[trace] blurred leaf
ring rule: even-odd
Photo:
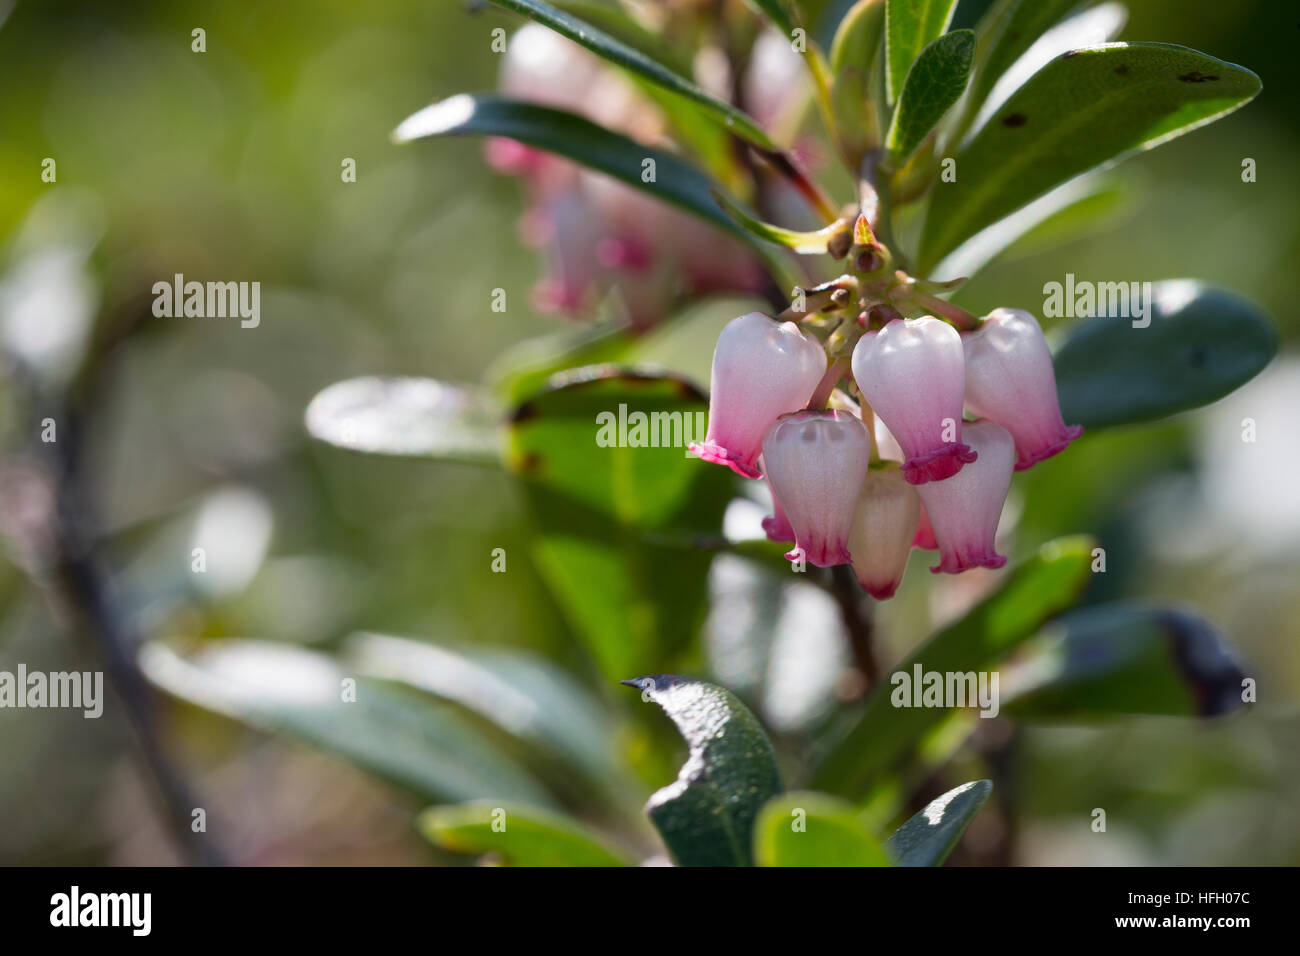
[[[621,321],[569,327],[507,346],[485,375],[493,392],[512,404],[518,403],[544,388],[551,377],[569,368],[622,362],[627,358],[637,339],[630,331],[630,322]],[[656,327],[664,328],[671,319]]]
[[[1081,720],[1116,715],[1147,714],[1183,716],[1217,716],[1242,708],[1243,668],[1225,637],[1200,615],[1186,610],[1129,604],[1107,604],[1065,615],[1026,649],[1028,656],[1002,681],[1003,711],[1020,719]]]
[[[373,681],[353,678],[328,656],[291,645],[234,639],[205,643],[188,657],[157,641],[143,647],[140,666],[152,682],[176,697],[266,731],[286,735],[341,756],[353,764],[399,784],[430,800],[447,801],[487,798],[548,805],[553,802],[544,789],[524,771],[498,753],[491,742],[450,709]],[[355,680],[355,700],[344,700],[345,680]]]
[[[859,821],[857,808],[845,801],[821,793],[800,792],[779,795],[764,805],[755,826],[755,859],[761,867],[830,867],[889,866],[891,861],[880,844]]]
[[[607,846],[603,840],[568,818],[518,804],[495,805],[488,802],[479,801],[453,806],[432,807],[421,813],[417,822],[418,828],[429,841],[446,850],[458,853],[498,855],[508,865],[528,867],[605,867],[630,865],[628,860]]]
[[[898,866],[919,867],[940,866],[959,841],[961,836],[991,792],[993,783],[988,780],[977,780],[962,785],[938,797],[901,826],[887,841],[886,846]]]
[[[884,27],[885,0],[857,0],[840,21],[831,44],[830,65],[833,74],[838,75],[847,67],[857,67],[864,76],[874,63],[879,50]]]
[[[553,6],[577,19],[587,23],[683,77],[690,76],[692,69],[691,57],[683,50],[679,51],[663,41],[659,35],[647,29],[634,19],[617,3],[606,0],[553,0]]]
[[[1190,280],[1171,280],[1153,284],[1148,327],[1135,327],[1131,319],[1102,317],[1072,322],[1053,359],[1063,414],[1069,422],[1095,428],[1151,420],[1216,401],[1251,379],[1266,366],[1278,349],[1277,333],[1268,318],[1253,304],[1232,292]]]
[[[1063,244],[1085,238],[1091,233],[1107,228],[1115,223],[1132,199],[1131,190],[1123,183],[1112,178],[1103,177],[1087,184],[1088,188],[1020,234],[1006,251],[1009,258],[1038,253]]]
[[[777,29],[789,37],[798,23],[798,17],[795,9],[792,5],[792,0],[745,0],[748,4],[758,10],[768,18]]]
[[[894,166],[902,166],[934,128],[947,111],[960,99],[968,80],[974,49],[974,32],[969,30],[961,30],[943,35],[925,47],[909,71],[885,140]]]
[[[554,30],[611,62],[665,88],[696,104],[712,116],[726,128],[742,138],[763,149],[776,149],[775,145],[751,117],[709,94],[693,83],[625,43],[583,21],[540,0],[489,0],[497,5],[523,15]]]
[[[482,135],[506,137],[560,155],[604,173],[696,215],[731,232],[738,231],[713,200],[709,192],[716,187],[705,174],[673,154],[647,147],[576,115],[530,103],[489,95],[459,94],[417,112],[402,122],[394,133],[395,141],[404,142],[425,137],[447,135]],[[647,183],[643,178],[643,164],[647,159],[655,162],[655,179]]]
[[[997,590],[960,619],[939,631],[893,669],[895,673],[912,673],[915,664],[930,672],[961,672],[989,670],[1039,630],[1045,621],[1069,607],[1077,598],[1089,576],[1093,541],[1085,536],[1053,540],[1005,576]],[[915,748],[924,734],[950,714],[943,708],[895,707],[890,700],[895,689],[887,677],[875,690],[816,768],[812,782],[816,788],[846,795],[858,795],[879,775],[890,769]]]
[[[762,221],[747,212],[744,208],[716,189],[713,194],[716,201],[739,226],[761,240],[789,248],[800,254],[827,254],[827,242],[837,234],[847,232],[849,227],[845,220],[839,220],[817,231],[794,231]]]
[[[347,662],[366,676],[402,683],[460,705],[488,719],[512,735],[564,759],[590,781],[602,786],[621,774],[607,711],[589,690],[544,657],[518,650],[498,648],[460,650],[400,637],[365,633],[352,636],[347,645]]]
[[[908,72],[924,48],[945,33],[956,5],[956,0],[887,0],[885,33],[886,37],[886,86],[889,104],[893,104],[898,99]]]
[[[689,746],[689,755],[675,782],[655,792],[645,808],[676,862],[683,866],[752,866],[754,820],[762,806],[782,788],[770,741],[754,716],[730,691],[700,680],[674,675],[657,675],[622,682],[641,691],[643,698],[657,703],[673,721]]]
[[[485,395],[474,389],[422,378],[368,377],[337,382],[314,396],[305,413],[306,429],[314,438],[348,450],[389,455],[429,457],[475,464],[499,465],[499,424]]]
[[[1160,144],[1237,109],[1259,93],[1260,80],[1248,70],[1181,46],[1153,43],[1116,43],[1067,53],[1048,64],[1021,87],[957,155],[958,181],[937,184],[923,230],[918,259],[921,273],[926,275],[943,256],[975,233],[1061,183],[1092,168]]]
[[[838,133],[850,164],[860,164],[862,155],[878,141],[876,99],[872,97],[872,81],[880,76],[879,61],[885,17],[885,0],[859,0],[845,14],[836,31],[831,45],[830,68],[832,79],[832,104]]]
[[[510,419],[509,466],[522,476],[540,534],[535,537],[534,556],[541,574],[605,674],[612,678],[669,661],[691,644],[704,618],[710,551],[681,548],[682,537],[718,536],[732,484],[729,473],[688,456],[684,444],[704,434],[707,404],[702,394],[683,379],[608,365],[572,370],[554,378],[547,388],[517,407]],[[613,445],[597,444],[604,427]]]

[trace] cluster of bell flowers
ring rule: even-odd
[[[695,454],[748,478],[765,478],[775,507],[762,526],[771,540],[795,543],[787,557],[823,567],[851,563],[861,586],[876,599],[894,595],[913,547],[939,550],[939,562],[931,571],[955,573],[977,567],[999,568],[1007,560],[995,550],[995,532],[1014,473],[1062,451],[1082,430],[1065,424],[1060,410],[1050,352],[1037,321],[1026,311],[999,307],[972,331],[962,332],[939,318],[894,319],[861,337],[852,353],[851,372],[864,402],[861,408],[837,391],[826,410],[811,400],[836,372],[819,342],[791,322],[780,322],[755,311],[732,320],[721,332],[713,358],[707,439],[690,447]]]

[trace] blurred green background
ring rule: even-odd
[[[529,528],[518,487],[503,474],[465,466],[355,456],[309,441],[301,417],[313,394],[338,379],[380,372],[476,382],[509,346],[558,326],[527,306],[539,262],[517,237],[518,184],[486,169],[479,141],[453,140],[394,147],[387,137],[396,123],[433,99],[496,85],[489,31],[516,21],[454,2],[307,0],[119,3],[18,2],[0,28],[0,291],[38,248],[64,247],[70,313],[94,317],[89,348],[105,355],[87,451],[112,574],[137,627],[149,637],[251,637],[330,648],[361,628],[470,647],[510,645],[543,653],[620,708],[636,695],[604,684],[527,561]],[[1152,597],[1194,603],[1235,641],[1260,683],[1260,704],[1219,724],[1153,718],[1025,732],[1016,763],[1015,860],[1026,863],[1300,863],[1300,495],[1295,490],[1300,382],[1294,285],[1300,246],[1300,99],[1293,76],[1299,12],[1286,0],[1133,0],[1123,38],[1181,43],[1254,69],[1265,83],[1261,97],[1231,117],[1122,165],[1133,201],[1107,228],[1066,245],[998,260],[962,291],[960,303],[979,312],[1002,304],[1039,310],[1043,283],[1065,277],[1136,280],[1193,277],[1227,284],[1266,307],[1284,332],[1284,353],[1261,377],[1217,405],[1158,424],[1089,437],[1016,483],[1016,554],[1064,532],[1091,531],[1107,546],[1108,570],[1088,598]],[[425,803],[329,757],[182,705],[167,706],[166,748],[192,781],[227,856],[245,863],[424,863],[439,859],[414,833],[411,813]],[[0,862],[164,864],[178,859],[131,755],[129,729],[112,703],[98,722],[67,711],[0,711]],[[805,617],[758,661],[728,656],[716,632],[701,667],[746,695],[775,730],[795,734],[829,704],[841,653],[811,598]],[[8,560],[0,560],[0,670],[96,667],[69,632],[65,612],[27,580],[21,509],[7,509]],[[172,275],[262,282],[261,326],[242,330],[236,320],[153,318],[151,285]],[[931,582],[918,559],[898,600],[881,608],[880,631],[891,660],[964,602],[967,578]],[[711,300],[642,346],[643,354],[705,383],[717,329],[756,302]],[[671,779],[683,750],[666,731],[653,750],[635,727],[623,741],[645,793]],[[26,467],[17,450],[30,424],[4,383],[0,427],[9,490]],[[201,538],[224,571],[198,598],[184,587],[192,542]],[[971,827],[971,847],[1000,839],[996,816]],[[1090,832],[1090,808],[1107,808],[1109,833]],[[493,548],[512,556],[508,575],[490,573]],[[1257,420],[1258,443],[1239,441],[1244,417]],[[1257,160],[1258,182],[1241,182],[1242,158]],[[956,25],[968,25],[982,4],[962,2]],[[43,158],[57,160],[57,184],[41,182]],[[206,29],[206,53],[190,52],[193,28]],[[341,182],[340,162],[356,159],[357,182]],[[494,288],[507,290],[507,312],[489,308]]]

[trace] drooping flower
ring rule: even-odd
[[[999,308],[992,311],[978,330],[963,334],[965,357],[965,405],[972,413],[1000,424],[1010,432],[1015,442],[1017,455],[1016,470],[1022,470],[1060,452],[1082,432],[1082,427],[1065,425],[1060,409],[1051,355],[1038,323],[1030,313],[1019,309]]]
[[[855,349],[852,361],[853,375],[865,399],[898,442],[906,458],[901,466],[905,478],[914,485],[938,481],[958,473],[964,465],[975,460],[976,452],[962,441],[962,399],[964,392],[964,364],[960,334],[950,325],[927,315],[917,319],[890,321],[882,330],[864,335]]]
[[[976,567],[998,568],[1006,564],[1006,558],[996,552],[995,539],[999,518],[1009,489],[1015,462],[1015,447],[1010,432],[990,420],[966,425],[965,435],[979,457],[950,478],[917,486],[938,545],[941,563],[930,570],[937,572],[956,573]]]
[[[793,561],[804,555],[811,564],[824,567],[851,562],[851,554],[847,547],[859,492],[870,461],[870,439],[861,421],[848,412],[804,410],[781,416],[770,426],[763,441],[763,462],[775,496],[782,504],[794,533],[796,547],[785,556]]]
[[[689,449],[703,459],[728,466],[744,477],[757,478],[760,474],[756,466],[768,428],[780,415],[801,409],[812,395],[826,369],[825,353],[815,340],[804,335],[793,322],[779,323],[759,312],[751,312],[732,320],[723,328],[715,348],[712,365],[708,430],[704,443],[692,443]]]
[[[849,542],[855,574],[861,586],[874,598],[883,600],[893,596],[903,576],[917,527],[920,510],[920,500],[916,489],[906,482],[898,468],[889,467],[868,472],[859,495]]]

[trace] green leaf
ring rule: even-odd
[[[898,866],[929,867],[942,865],[992,790],[992,783],[988,780],[977,780],[962,785],[938,797],[901,826],[887,841],[886,846]]]
[[[765,222],[750,214],[740,205],[719,191],[714,191],[714,198],[734,221],[753,236],[770,243],[788,248],[799,254],[826,254],[828,242],[838,234],[847,232],[850,226],[842,218],[818,231],[796,231]]]
[[[726,471],[688,456],[685,444],[704,435],[707,403],[701,392],[680,378],[612,366],[600,366],[570,371],[552,379],[547,388],[519,405],[510,417],[508,463],[522,478],[539,534],[534,537],[533,558],[567,618],[584,640],[603,673],[612,678],[665,664],[690,645],[704,618],[710,552],[680,547],[681,537],[718,536],[733,482]]]
[[[886,85],[888,101],[891,105],[898,99],[908,72],[924,48],[944,34],[953,15],[957,0],[887,0],[886,15]]]
[[[1242,684],[1245,674],[1236,654],[1222,634],[1196,612],[1181,609],[1124,603],[1089,608],[1064,616],[1027,648],[1028,656],[1002,681],[1003,711],[1019,719],[1074,721],[1117,715],[1219,716],[1243,707]]]
[[[1095,428],[1147,421],[1210,403],[1230,393],[1260,372],[1277,352],[1278,338],[1274,326],[1257,306],[1229,291],[1190,280],[1171,280],[1153,284],[1149,302],[1149,326],[1133,327],[1148,319],[1105,318],[1080,319],[1072,323],[1054,357],[1058,391],[1065,420]],[[1112,292],[1099,282],[1098,295]]]
[[[846,13],[836,29],[831,46],[830,65],[833,74],[838,75],[847,67],[857,67],[864,77],[876,60],[883,33],[886,0],[858,0]]]
[[[738,231],[709,195],[716,186],[704,173],[671,153],[647,147],[571,113],[491,95],[460,94],[421,110],[400,123],[393,136],[399,142],[440,135],[481,135],[506,137],[562,156],[616,178],[732,232]],[[656,174],[652,183],[643,180],[643,162],[653,159]]]
[[[918,259],[922,275],[966,239],[1059,184],[1093,168],[1152,147],[1230,113],[1254,97],[1260,89],[1259,79],[1250,71],[1184,47],[1152,43],[1117,43],[1065,53],[1039,71],[1005,103],[956,157],[957,181],[937,184],[923,230]]]
[[[997,590],[960,619],[939,631],[895,668],[895,673],[912,674],[916,665],[929,672],[963,672],[989,670],[1037,632],[1047,620],[1072,605],[1082,590],[1090,574],[1092,539],[1083,536],[1053,540],[1005,576]],[[924,734],[949,716],[943,708],[895,707],[890,699],[895,688],[887,677],[872,693],[861,712],[852,719],[814,771],[813,785],[821,790],[854,795],[864,792],[874,778],[888,771],[913,750]]]
[[[592,782],[602,784],[622,773],[606,709],[586,688],[544,657],[515,649],[491,648],[453,648],[390,635],[364,633],[352,636],[345,647],[347,664],[365,676],[405,684],[459,705],[483,717],[531,746],[561,757]]]
[[[789,0],[746,0],[750,5],[758,10],[763,14],[783,33],[789,36],[798,24],[798,17],[797,12],[791,5]]]
[[[885,0],[858,0],[844,16],[836,31],[831,45],[830,68],[832,79],[831,103],[842,147],[847,153],[851,164],[860,163],[862,155],[879,140],[876,98],[872,96],[873,79],[878,90],[880,73],[878,56],[881,50],[885,16]]]
[[[551,805],[551,797],[526,772],[499,754],[491,742],[449,708],[369,679],[354,677],[326,655],[285,644],[247,640],[207,641],[187,657],[159,642],[146,645],[141,654],[140,665],[151,682],[179,698],[269,732],[290,736],[320,749],[340,755],[357,766],[399,784],[427,799],[457,801],[480,798],[521,801],[537,805]],[[355,679],[355,699],[344,699],[344,679]]]
[[[492,854],[509,865],[527,867],[616,867],[629,865],[629,861],[620,853],[610,848],[604,840],[570,819],[529,806],[476,801],[458,805],[433,807],[422,812],[416,822],[420,831],[431,843],[451,852],[479,855]]]
[[[606,0],[554,0],[553,6],[577,19],[587,23],[682,77],[689,76],[692,70],[691,58],[686,48],[676,49],[668,44],[657,34],[649,30],[634,19],[617,3]]]
[[[342,381],[325,388],[313,398],[305,413],[306,430],[316,439],[352,451],[389,455],[427,457],[475,464],[496,465],[500,464],[500,431],[496,411],[481,390],[422,378],[368,377]]]
[[[712,96],[696,85],[647,56],[642,52],[585,22],[540,0],[490,0],[495,4],[525,16],[580,44],[603,58],[700,106],[726,128],[762,149],[775,150],[776,146],[752,118],[734,107]]]
[[[943,116],[960,98],[966,87],[974,51],[974,32],[969,30],[961,30],[943,35],[925,47],[909,71],[885,140],[894,166],[902,166],[935,127]]]
[[[890,865],[890,859],[879,842],[859,821],[857,808],[844,800],[811,791],[778,795],[764,805],[755,827],[755,858],[758,865],[766,867],[870,867]]]
[[[653,794],[645,808],[677,864],[684,866],[753,866],[753,828],[760,808],[782,788],[771,744],[753,714],[729,691],[701,680],[674,675],[657,675],[622,682],[641,690],[643,698],[657,703],[673,721],[689,747],[689,755],[676,781]]]
[[[977,27],[977,62],[971,88],[971,108],[977,110],[1003,75],[1048,29],[1061,20],[1073,9],[1083,4],[1084,0],[999,0],[981,19]]]

